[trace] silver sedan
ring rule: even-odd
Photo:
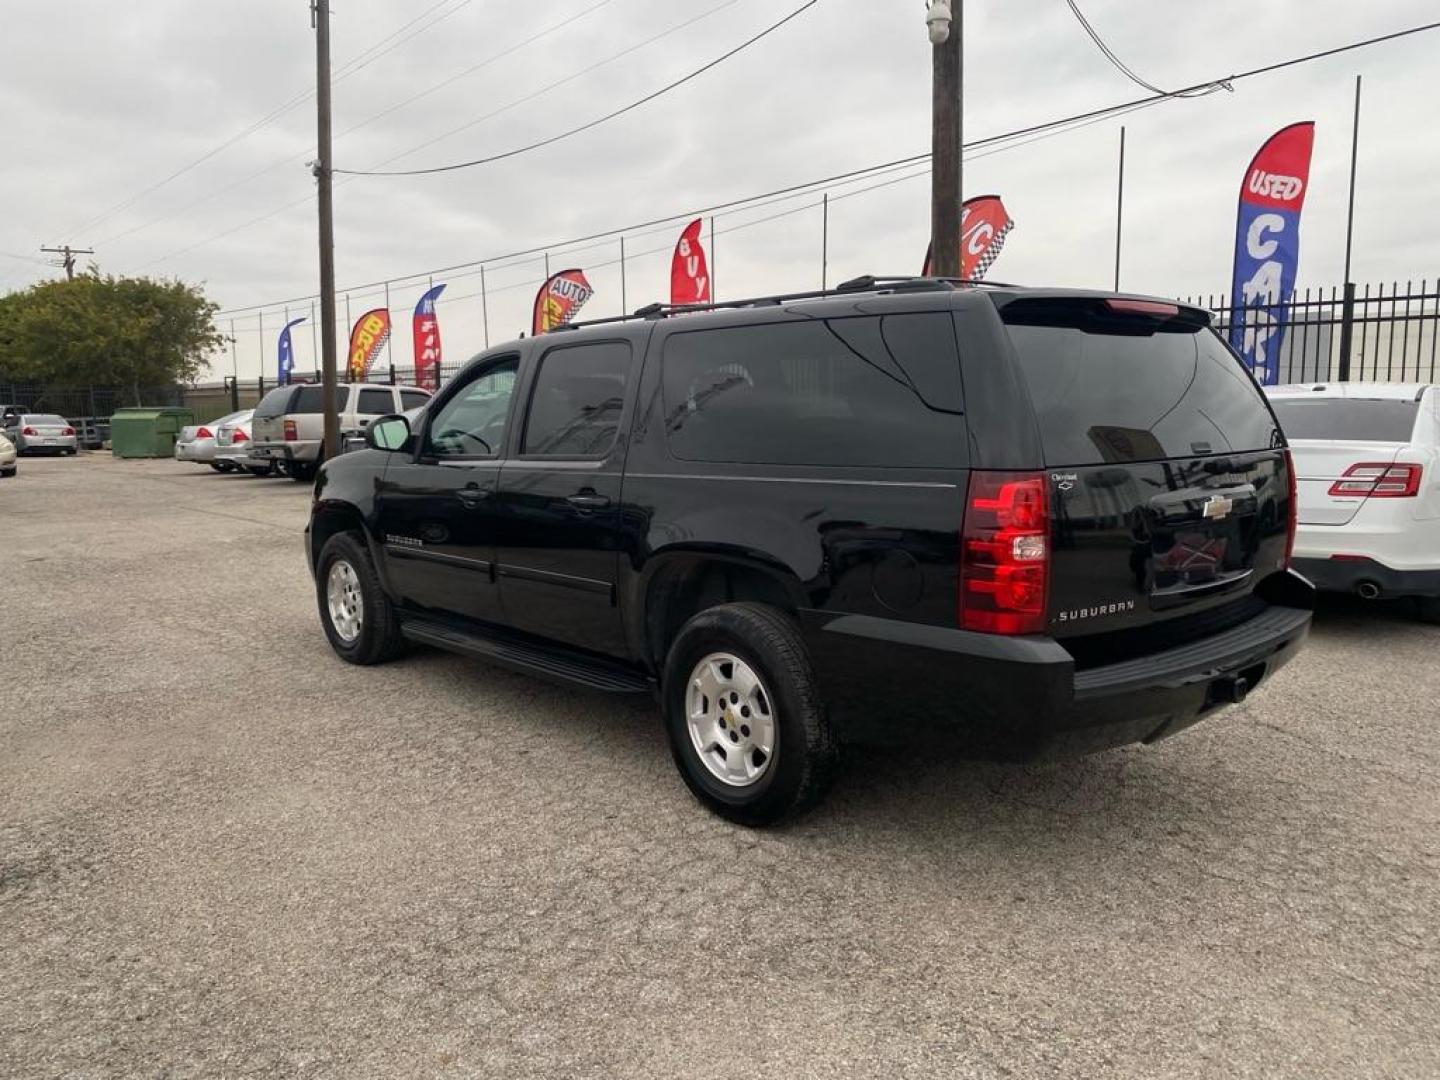
[[[248,456],[251,443],[253,410],[245,410],[216,423],[215,436],[216,447],[215,464],[226,471],[245,471],[258,476],[273,475],[276,469],[275,462],[260,462]]]
[[[76,431],[65,418],[52,414],[26,413],[11,416],[7,422],[3,433],[21,455],[32,453],[76,454],[78,445]]]
[[[217,433],[221,428],[234,422],[238,417],[250,415],[248,410],[225,416],[205,424],[186,426],[181,429],[175,446],[174,455],[176,460],[208,465],[217,471],[224,472],[232,471],[235,467],[229,459],[221,460],[218,454],[219,450]]]

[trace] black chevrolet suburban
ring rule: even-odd
[[[326,463],[317,480],[306,547],[325,633],[343,660],[371,665],[420,642],[603,691],[656,693],[678,770],[698,799],[729,819],[761,825],[816,802],[829,784],[843,736],[859,728],[936,732],[989,757],[1069,756],[1168,736],[1242,698],[1296,654],[1309,629],[1314,590],[1289,568],[1296,516],[1294,477],[1284,439],[1261,391],[1200,310],[1158,300],[1111,294],[867,276],[829,291],[682,309],[659,307],[509,343],[478,355],[413,421],[396,415],[370,425],[365,449]]]

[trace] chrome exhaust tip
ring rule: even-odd
[[[1378,598],[1381,593],[1381,589],[1375,582],[1365,581],[1358,584],[1356,591],[1360,598],[1367,600],[1373,600]]]

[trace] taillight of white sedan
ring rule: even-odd
[[[1288,439],[1298,472],[1299,520],[1294,566],[1321,590],[1359,594],[1362,598],[1415,597],[1426,620],[1440,622],[1440,389],[1423,383],[1316,383],[1267,388],[1267,394]]]

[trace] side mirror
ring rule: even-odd
[[[410,437],[411,432],[408,420],[402,415],[397,414],[380,418],[371,423],[365,430],[365,445],[370,448],[387,451],[401,450]]]

